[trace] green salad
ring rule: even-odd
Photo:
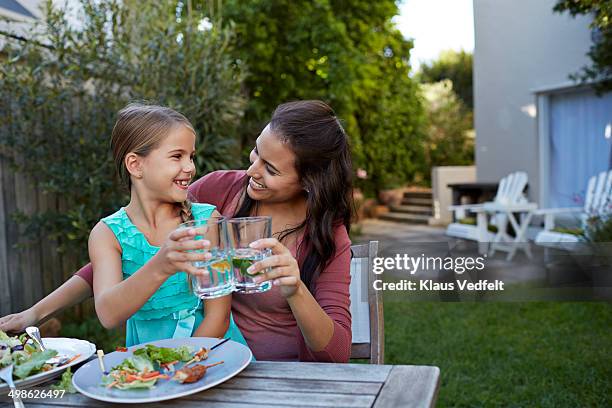
[[[183,362],[191,361],[195,355],[189,346],[183,346],[175,348],[164,348],[151,345],[146,345],[145,347],[135,350],[132,357],[124,359],[120,364],[112,368],[108,375],[103,376],[102,380],[102,384],[108,388],[117,388],[122,390],[143,388],[146,389],[152,388],[159,379],[170,379],[168,373],[174,371],[174,365]]]
[[[51,370],[58,365],[46,364],[47,361],[58,354],[57,351],[48,349],[43,351],[37,346],[27,343],[27,335],[24,334],[20,336],[10,337],[0,329],[0,369],[12,364],[14,365],[13,370],[13,377],[16,379],[23,379],[29,376]]]

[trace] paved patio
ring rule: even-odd
[[[379,240],[379,257],[394,257],[398,254],[407,254],[411,256],[427,256],[478,257],[477,246],[474,242],[460,240],[446,236],[444,228],[424,225],[417,225],[393,222],[375,219],[366,219],[362,224],[362,234],[354,241],[363,242],[374,240]],[[543,263],[543,250],[532,245],[533,260],[529,260],[522,252],[518,252],[511,262],[505,261],[506,253],[498,252],[492,256],[486,256],[487,279],[501,279],[505,282],[512,283],[546,279],[546,270]],[[398,277],[405,278],[405,271],[392,270],[387,273]],[[434,279],[438,276],[436,272],[429,277]]]
[[[490,281],[501,280],[506,284],[524,284],[541,288],[554,288],[558,294],[560,288],[566,289],[582,285],[586,278],[579,265],[581,261],[568,253],[543,248],[531,243],[531,251],[533,256],[531,260],[521,251],[517,251],[512,261],[506,261],[506,252],[497,252],[491,256],[485,255],[485,270],[474,273],[466,273],[462,276],[473,280],[486,279]],[[361,222],[361,234],[353,238],[354,244],[374,240],[379,240],[379,257],[395,258],[398,254],[419,257],[423,255],[427,257],[479,257],[477,243],[453,238],[445,236],[445,229],[441,227],[400,223],[376,219],[368,219]],[[415,280],[424,278],[442,282],[456,279],[461,276],[452,272],[436,270],[419,271],[417,275],[411,276],[407,271],[398,269],[386,269],[384,274],[387,278]]]

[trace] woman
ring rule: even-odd
[[[271,248],[274,255],[253,265],[252,274],[271,266],[271,271],[259,276],[260,281],[273,281],[273,289],[262,294],[248,295],[233,294],[232,311],[236,322],[257,360],[287,360],[345,362],[350,358],[351,330],[349,290],[350,278],[350,241],[348,235],[353,208],[351,198],[352,169],[347,137],[332,109],[321,101],[300,101],[279,105],[270,122],[260,134],[250,155],[251,166],[246,171],[220,171],[209,174],[190,186],[192,201],[212,203],[225,216],[272,216],[274,238],[258,241],[258,248]],[[91,282],[91,268],[87,265],[76,274]],[[7,317],[0,320],[0,329],[6,324]]]

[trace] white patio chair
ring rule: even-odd
[[[544,216],[544,229],[537,234],[535,241],[538,245],[554,247],[558,247],[564,244],[575,244],[581,241],[581,236],[567,232],[555,231],[555,226],[558,218],[563,216],[567,217],[572,214],[579,220],[580,228],[584,230],[587,222],[590,217],[603,215],[612,212],[612,170],[601,172],[597,175],[590,178],[587,186],[584,207],[548,208],[535,211],[535,215],[539,215]]]
[[[450,206],[448,209],[454,212],[454,216],[457,221],[448,225],[446,234],[453,237],[476,241],[480,243],[479,250],[482,254],[487,252],[487,244],[494,241],[497,234],[488,230],[489,224],[487,214],[493,211],[494,215],[491,218],[491,224],[497,228],[497,233],[502,232],[504,235],[507,228],[508,218],[504,212],[497,212],[496,210],[520,204],[525,204],[527,200],[524,198],[523,191],[527,184],[528,178],[526,173],[519,171],[508,175],[500,180],[496,195],[492,202],[478,204],[458,205]],[[476,213],[476,221],[475,225],[468,224],[460,222],[460,220],[466,219],[468,213]]]

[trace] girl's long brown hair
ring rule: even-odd
[[[290,234],[304,230],[304,238],[298,249],[298,259],[303,259],[300,269],[301,279],[310,290],[314,290],[316,279],[331,259],[336,250],[333,232],[335,226],[344,225],[348,232],[354,211],[354,204],[352,198],[352,167],[350,150],[346,134],[334,112],[328,105],[321,101],[311,100],[286,103],[277,107],[270,122],[270,130],[290,146],[296,157],[296,169],[306,193],[307,210],[306,219],[299,226],[283,231],[279,237],[281,241]],[[236,212],[235,217],[250,216],[257,203],[247,195],[245,183],[242,203]]]
[[[125,165],[125,157],[132,152],[140,156],[145,157],[160,144],[173,128],[179,125],[185,126],[195,134],[195,130],[187,118],[179,112],[167,107],[138,103],[131,103],[118,112],[118,118],[113,129],[111,139],[111,147],[116,170],[120,179],[130,191],[132,183],[130,176]],[[178,204],[181,218],[184,222],[192,218],[190,200]]]

